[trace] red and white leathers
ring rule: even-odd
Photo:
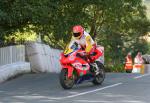
[[[102,51],[96,49],[96,44],[92,38],[88,33],[84,31],[82,36],[78,39],[73,36],[72,35],[71,43],[70,41],[69,47],[70,47],[75,43],[79,44],[81,47],[82,48],[84,49],[87,54],[92,54],[90,53],[96,52],[96,55],[94,56],[92,56],[92,58],[96,58],[96,59],[100,56],[102,55]]]

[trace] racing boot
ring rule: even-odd
[[[90,66],[90,70],[93,74],[94,72],[94,75],[98,75],[99,73],[99,69],[96,63],[92,63]]]

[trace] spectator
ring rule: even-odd
[[[133,68],[133,65],[131,53],[128,53],[126,57],[125,58],[125,69],[127,73],[131,73]]]
[[[133,73],[140,73],[143,68],[143,66],[144,60],[143,60],[141,52],[138,52],[135,58],[134,59],[134,64]]]
[[[138,52],[134,60],[134,63],[143,64],[144,63],[141,52]]]

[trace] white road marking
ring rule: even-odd
[[[75,102],[88,103],[112,103],[112,101],[108,101],[100,100],[94,101],[96,100],[74,100]],[[124,103],[144,103],[142,101],[138,101],[130,100],[123,100],[121,101],[117,101],[117,103],[119,102]]]
[[[97,101],[93,100],[75,100],[75,102],[79,102],[88,103],[112,103],[112,101],[105,101],[101,100]]]
[[[141,76],[134,77],[134,79],[143,78],[141,77],[149,76],[150,74],[145,74],[143,75],[139,75]]]
[[[48,96],[32,96],[28,95],[25,95],[21,96],[13,96],[13,98],[16,98],[28,100],[39,99],[46,99],[44,100],[48,99],[48,101],[53,101],[55,100],[52,100],[56,98],[51,98]]]
[[[68,92],[71,94],[78,94],[80,92]]]
[[[56,100],[60,99],[64,99],[71,98],[83,95],[95,92],[99,91],[110,88],[118,86],[122,84],[123,83],[118,83],[111,85],[101,88],[89,91],[76,94],[64,97],[52,98],[54,99],[58,99]]]

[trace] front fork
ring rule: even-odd
[[[72,77],[74,69],[71,65],[66,65],[62,67],[64,68],[62,69],[67,69],[68,70],[68,74],[67,77],[70,78]]]

